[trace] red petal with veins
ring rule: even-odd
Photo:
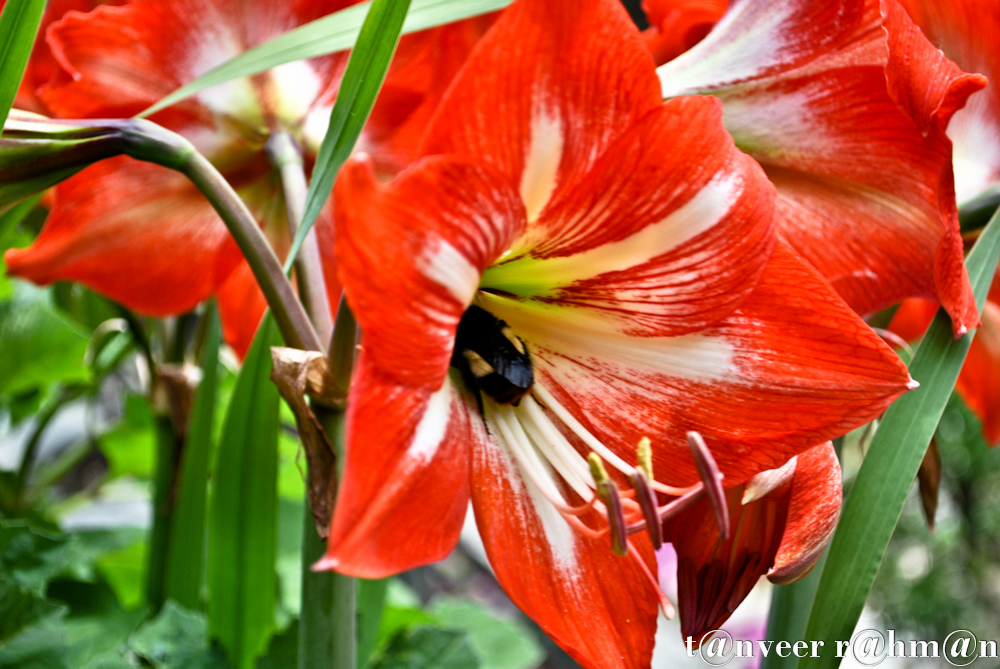
[[[326,554],[316,569],[332,569],[357,577],[380,578],[445,558],[457,542],[469,503],[469,449],[487,438],[472,399],[446,377],[443,386],[436,391],[399,385],[373,365],[366,351],[360,356],[353,380],[346,418],[347,454]]]
[[[612,144],[574,188],[560,191],[524,238],[516,241],[513,249],[484,274],[482,285],[487,292],[517,294],[523,308],[575,323],[642,336],[675,335],[699,330],[728,316],[750,293],[765,267],[776,239],[773,218],[773,189],[757,163],[734,147],[722,124],[718,102],[708,97],[689,97],[668,102],[641,119]]]
[[[772,567],[767,573],[769,580],[779,585],[793,582],[806,575],[813,567],[832,537],[840,513],[843,491],[840,465],[832,444],[828,442],[804,452],[797,457],[794,475],[792,479],[784,533]]]
[[[480,42],[444,98],[425,139],[423,154],[454,153],[485,161],[503,172],[523,194],[530,221],[537,217],[550,199],[582,178],[621,133],[645,113],[661,105],[651,59],[622,5],[603,0],[596,2],[518,2],[510,6]],[[489,72],[489,85],[483,85],[483,72]]]
[[[910,378],[904,365],[886,344],[833,293],[821,276],[780,243],[755,290],[729,318],[702,332],[676,337],[638,337],[586,328],[520,308],[515,301],[485,294],[477,302],[508,323],[532,353],[536,378],[569,411],[608,446],[630,462],[640,438],[652,438],[655,477],[671,485],[691,485],[698,480],[684,435],[690,430],[701,432],[724,475],[727,488],[744,482],[761,471],[776,468],[796,454],[870,421],[909,388]]]
[[[570,527],[531,482],[524,480],[509,453],[493,439],[472,451],[472,499],[478,526],[498,582],[516,604],[577,661],[587,668],[617,669],[649,667],[656,628],[657,597],[637,561],[641,559],[651,573],[655,573],[655,559],[647,537],[635,534],[631,540],[638,557],[612,555],[608,536],[588,539]]]
[[[430,157],[417,162],[389,184],[379,183],[365,159],[353,159],[343,167],[335,188],[336,249],[338,268],[349,301],[365,336],[372,363],[397,382],[433,390],[439,388],[449,368],[457,325],[477,290],[482,271],[505,250],[524,227],[523,205],[503,176],[487,166],[451,157]]]
[[[898,19],[884,22],[879,0],[845,0],[834,2],[739,0],[708,36],[689,51],[658,70],[666,97],[708,92],[722,99],[726,124],[739,145],[761,162],[779,190],[779,218],[785,239],[823,273],[853,308],[863,315],[913,295],[942,301],[954,318],[956,335],[976,325],[971,289],[963,266],[953,199],[950,143],[941,132],[922,133],[918,124],[928,121],[928,110],[937,110],[936,123],[947,123],[947,110],[956,109],[981,81],[935,61],[938,67],[902,67],[904,60],[927,57],[926,50]],[[899,99],[916,119],[897,104]]]
[[[43,285],[58,280],[78,280],[135,310],[152,315],[166,315],[187,311],[212,294],[240,260],[227,230],[203,196],[184,177],[165,168],[118,157],[92,166],[57,187],[56,203],[43,230],[29,248],[9,250],[5,256],[8,273]]]

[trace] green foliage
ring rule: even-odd
[[[69,382],[81,382],[89,379],[89,371],[84,363],[88,337],[82,329],[63,315],[53,306],[48,291],[18,282],[11,299],[0,303],[0,351],[17,351],[17,355],[6,354],[0,357],[0,395],[14,394],[58,381]]]
[[[228,669],[229,665],[220,651],[211,647],[206,640],[206,622],[203,614],[185,609],[169,600],[156,618],[145,624],[128,640],[130,649],[157,669]]]
[[[473,601],[450,598],[438,598],[430,608],[430,613],[443,628],[467,632],[470,646],[478,659],[481,669],[531,669],[539,665],[544,658],[544,652],[524,626],[512,620],[500,619]]]
[[[271,368],[270,347],[280,343],[272,318],[267,317],[259,330],[238,377],[228,408],[218,451],[210,510],[208,585],[209,634],[218,640],[239,669],[253,666],[255,658],[265,651],[273,626],[276,587],[275,564],[277,533],[277,457],[279,398],[276,386],[269,380]]]
[[[147,117],[207,88],[238,78],[252,75],[292,61],[320,56],[349,49],[355,44],[371,3],[365,2],[334,13],[287,32],[239,55],[186,84],[143,112],[140,116]],[[415,0],[401,31],[405,34],[491,12],[509,5],[512,0]]]
[[[165,594],[187,608],[196,609],[200,601],[206,533],[206,504],[211,457],[213,453],[212,435],[218,385],[219,348],[221,343],[221,326],[214,306],[206,317],[209,323],[206,340],[202,349],[201,371],[202,378],[195,395],[178,477],[176,503],[170,523],[167,559],[165,569]]]
[[[379,657],[370,665],[370,669],[477,669],[480,665],[478,659],[469,642],[468,636],[463,632],[427,626],[417,626],[403,630],[393,637]]]
[[[152,475],[154,455],[154,423],[148,401],[143,397],[129,394],[125,396],[125,408],[123,421],[114,429],[99,437],[99,445],[109,464],[108,478],[112,479],[121,476],[133,476],[147,481]]]
[[[3,126],[18,90],[41,20],[45,7],[45,0],[7,0],[0,15],[0,127]]]
[[[834,648],[838,639],[849,639],[860,616],[923,456],[951,394],[974,333],[953,340],[950,321],[942,309],[931,324],[911,362],[910,371],[921,387],[897,400],[886,413],[845,504],[832,542],[804,638],[824,641],[827,648]],[[980,309],[985,301],[1000,253],[1000,226],[995,215],[969,255],[966,263]],[[837,667],[840,660],[830,653],[820,658],[803,658],[798,665],[804,667]]]
[[[30,590],[21,586],[12,578],[0,572],[0,642],[4,641],[34,622],[40,619],[58,611],[59,607],[45,600]]]

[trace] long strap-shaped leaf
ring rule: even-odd
[[[206,505],[212,444],[212,435],[217,391],[219,351],[221,340],[221,328],[214,303],[207,315],[208,327],[201,355],[201,381],[195,394],[186,438],[181,460],[176,499],[171,521],[165,570],[165,596],[186,608],[194,610],[199,609],[204,566],[203,560],[206,534]]]
[[[146,117],[205,89],[234,79],[258,73],[291,61],[316,57],[349,49],[354,45],[372,2],[365,2],[342,10],[299,27],[245,52],[213,69],[170,94],[140,114]],[[403,35],[494,11],[509,5],[512,0],[413,0],[412,8],[402,29]]]
[[[846,502],[832,542],[804,638],[825,642],[820,656],[803,658],[799,663],[800,669],[836,668],[843,658],[837,658],[837,640],[850,640],[928,445],[950,396],[974,335],[970,333],[957,340],[952,338],[950,321],[941,309],[927,331],[910,365],[910,373],[922,386],[895,402],[885,414]],[[967,267],[980,311],[983,307],[1000,254],[1000,216],[994,215],[967,259]]]
[[[399,40],[402,28],[411,0],[374,0],[353,49],[333,107],[329,126],[318,153],[311,177],[302,221],[297,231],[285,265],[285,272],[289,272],[302,244],[330,195],[336,175],[352,151],[370,114],[380,90]]]
[[[255,658],[265,650],[272,631],[276,588],[275,564],[277,533],[277,452],[279,421],[279,396],[277,388],[270,380],[271,365],[270,346],[281,345],[274,322],[268,313],[261,325],[241,369],[226,415],[214,470],[210,515],[208,587],[208,628],[210,637],[218,640],[237,669],[253,669]]]
[[[3,126],[21,83],[26,65],[32,49],[45,7],[45,0],[7,0],[0,15],[0,129]]]

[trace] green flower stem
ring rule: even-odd
[[[24,502],[25,489],[33,467],[41,437],[48,425],[58,412],[67,404],[82,396],[87,389],[87,385],[72,385],[61,387],[53,393],[49,400],[42,407],[35,419],[35,426],[27,442],[17,474],[14,493],[14,499],[18,510],[23,510],[27,506]]]
[[[299,293],[321,341],[328,342],[333,332],[333,319],[325,282],[324,271],[315,229],[308,232],[301,250],[295,260],[295,266],[299,279],[298,283]],[[308,186],[301,152],[292,138],[285,131],[273,134],[267,144],[267,153],[273,165],[279,170],[284,193],[290,234],[294,237],[303,215]]]
[[[151,122],[143,120],[120,121],[122,148],[125,154],[137,159],[161,165],[183,173],[206,197],[220,216],[249,264],[273,314],[286,345],[304,350],[323,351],[323,345],[268,242],[250,211],[221,174],[184,138]]]
[[[302,604],[299,633],[298,669],[357,669],[357,611],[356,579],[334,572],[313,572],[311,566],[324,555],[326,544],[317,534],[315,521],[307,506],[305,510],[302,552]],[[322,407],[316,404],[314,411],[334,447],[339,465],[343,462],[344,448],[344,411]]]

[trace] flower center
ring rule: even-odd
[[[512,404],[516,407],[533,386],[534,378],[530,357],[523,342],[512,333],[508,325],[480,307],[470,306],[462,317],[457,332],[451,364],[463,372],[467,378],[484,393],[500,404]]]
[[[604,444],[573,416],[541,382],[535,382],[518,404],[502,403],[489,397],[482,398],[481,404],[488,429],[509,453],[530,490],[537,492],[537,497],[553,507],[571,529],[589,539],[606,538],[615,554],[635,558],[656,591],[666,616],[672,616],[672,607],[632,543],[629,535],[646,532],[655,548],[662,546],[662,523],[706,495],[713,506],[721,534],[728,535],[728,513],[721,485],[721,475],[699,434],[690,432],[687,439],[702,482],[686,488],[675,488],[655,480],[652,469],[650,442],[645,438],[639,443],[635,466],[628,464]],[[661,505],[661,494],[673,498]],[[614,479],[605,468],[605,464],[616,473]]]

